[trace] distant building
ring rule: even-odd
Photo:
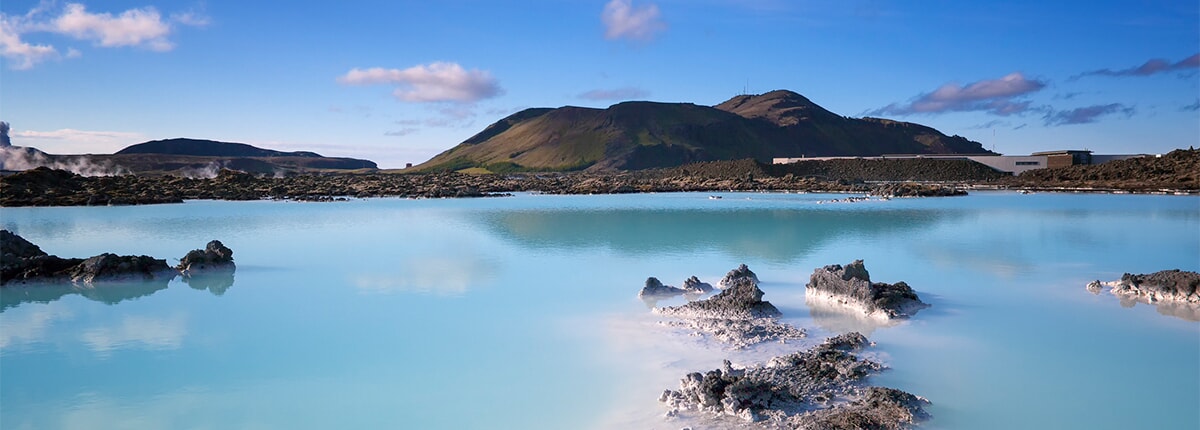
[[[820,161],[838,159],[905,159],[916,158],[946,160],[959,160],[966,159],[986,165],[996,170],[1017,175],[1029,170],[1062,167],[1074,165],[1083,165],[1100,164],[1111,161],[1131,158],[1148,157],[1153,155],[1145,154],[1120,154],[1094,155],[1090,150],[1057,150],[1037,152],[1027,156],[987,155],[955,154],[888,154],[880,156],[806,157],[796,158],[773,158],[773,164],[789,164],[801,161]]]

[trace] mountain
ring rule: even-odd
[[[114,153],[118,155],[125,154],[159,154],[225,157],[310,157],[319,158],[323,156],[312,152],[284,152],[256,147],[248,144],[184,138],[176,138],[172,139],[155,140],[129,146]]]
[[[41,166],[67,170],[87,176],[132,173],[142,175],[155,175],[166,174],[188,176],[211,176],[221,169],[241,170],[248,173],[273,175],[308,172],[342,171],[362,169],[376,169],[377,165],[373,161],[352,158],[326,157],[316,153],[303,151],[287,152],[261,148],[245,144],[195,139],[178,138],[145,142],[127,147],[113,154],[58,155],[45,153],[32,147],[8,146],[0,147],[0,171],[15,171],[26,170]]]
[[[905,154],[989,153],[980,144],[958,136],[949,137],[931,128],[917,124],[874,118],[855,119],[834,114],[793,91],[780,90],[758,95],[740,95],[713,107],[685,103],[625,102],[602,109],[572,107],[527,109],[496,122],[471,138],[416,167],[420,170],[453,170],[481,168],[493,171],[631,170],[676,166],[692,162],[752,158],[766,163],[776,157]]]

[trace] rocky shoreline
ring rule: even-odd
[[[1200,150],[1178,150],[1157,158],[1138,158],[1093,165],[1034,170],[1014,177],[966,160],[893,159],[887,160],[844,159],[776,165],[747,160],[701,162],[678,167],[629,171],[595,172],[531,172],[471,174],[451,172],[387,172],[264,176],[223,169],[213,178],[120,175],[87,177],[43,167],[0,177],[0,206],[67,206],[175,203],[195,199],[228,200],[282,199],[304,201],[329,201],[350,198],[387,197],[429,198],[502,196],[515,192],[536,192],[550,194],[617,194],[621,193],[744,191],[861,193],[883,197],[920,197],[965,195],[968,189],[999,189],[1049,191],[1200,194]]]
[[[773,177],[769,176],[707,177],[668,171],[605,173],[549,173],[489,174],[475,175],[451,172],[419,174],[340,174],[279,177],[258,176],[224,169],[214,178],[201,179],[166,176],[105,176],[87,177],[60,170],[38,168],[0,178],[0,206],[75,206],[179,203],[185,200],[262,200],[331,201],[352,198],[390,197],[416,198],[485,197],[505,196],[515,192],[533,192],[547,194],[610,194],[660,192],[760,191],[861,193],[890,197],[964,196],[965,192],[953,186],[909,183],[903,184],[873,184],[843,181],[830,181],[793,176]]]
[[[677,417],[683,414],[698,414],[705,420],[733,419],[756,428],[850,428],[899,429],[927,418],[924,408],[928,400],[893,388],[866,386],[867,376],[885,369],[881,363],[861,358],[857,355],[870,344],[866,337],[856,331],[832,337],[814,347],[772,358],[762,365],[736,367],[727,359],[720,369],[690,373],[681,379],[679,389],[666,389],[658,400],[668,408],[667,417]],[[718,284],[724,290],[706,299],[697,300],[678,306],[654,308],[654,313],[676,319],[664,322],[667,326],[687,328],[700,335],[707,335],[734,349],[745,349],[766,341],[781,342],[806,337],[805,330],[779,321],[782,314],[772,303],[763,300],[757,275],[743,264],[726,274]],[[683,289],[668,290],[655,278],[650,278],[639,296],[644,298],[656,292],[683,294]]]
[[[1176,269],[1161,271],[1149,274],[1136,274],[1124,273],[1120,280],[1104,282],[1097,280],[1087,284],[1086,289],[1094,294],[1100,294],[1106,286],[1109,292],[1121,299],[1122,305],[1131,306],[1135,303],[1139,302],[1156,306],[1160,313],[1194,321],[1200,321],[1200,273]]]

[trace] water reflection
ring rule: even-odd
[[[77,284],[68,282],[46,283],[38,283],[19,285],[6,285],[0,289],[0,313],[24,303],[48,303],[58,300],[67,295],[78,294],[91,300],[113,305],[123,301],[148,296],[167,288],[171,278],[163,277],[155,280],[119,281],[110,281],[91,284]]]
[[[955,213],[935,210],[886,210],[852,211],[796,209],[682,210],[615,209],[609,210],[579,211],[575,210],[496,212],[480,215],[486,226],[500,236],[534,248],[576,249],[591,247],[604,247],[632,254],[681,253],[717,249],[744,258],[753,258],[779,262],[788,262],[807,255],[825,243],[847,237],[880,235],[900,231],[928,228]]]
[[[869,317],[860,310],[832,302],[817,295],[807,293],[810,289],[806,289],[805,303],[815,324],[824,329],[834,333],[846,333],[856,331],[861,333],[869,338],[877,328],[897,325],[900,321],[892,320],[881,320]]]
[[[223,295],[234,283],[234,275],[236,268],[233,266],[211,268],[199,273],[194,273],[187,276],[182,276],[183,281],[192,288],[198,290],[207,290],[211,293],[217,296]]]
[[[1154,303],[1149,303],[1146,299],[1139,297],[1138,298],[1122,295],[1117,295],[1120,305],[1124,308],[1132,308],[1140,303],[1144,305],[1154,306],[1157,312],[1162,315],[1175,317],[1191,321],[1200,321],[1200,307],[1190,304],[1161,301]],[[1110,292],[1106,294],[1112,295]]]
[[[25,284],[8,284],[0,289],[0,313],[25,303],[48,303],[56,301],[68,295],[77,294],[92,300],[112,305],[128,300],[148,296],[168,288],[173,276],[147,280],[106,281],[91,283],[55,282],[40,282]],[[219,297],[234,285],[235,267],[226,268],[216,268],[188,276],[181,276],[184,283],[197,290],[206,290]]]

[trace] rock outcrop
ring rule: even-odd
[[[212,240],[206,246],[204,250],[197,249],[188,252],[180,261],[176,269],[186,276],[195,271],[202,271],[208,269],[219,268],[226,269],[234,267],[233,256],[233,251],[224,245],[218,240]]]
[[[755,273],[750,270],[745,264],[741,264],[737,267],[729,272],[719,281],[718,285],[723,289],[727,289],[745,283],[750,283],[757,286],[759,280]]]
[[[1125,273],[1120,280],[1104,282],[1098,280],[1089,283],[1086,288],[1097,295],[1107,286],[1112,294],[1130,302],[1140,302],[1155,305],[1161,313],[1195,321],[1200,320],[1200,273],[1175,269],[1161,271],[1149,274],[1135,274]]]
[[[685,290],[671,286],[664,285],[656,277],[650,277],[645,281],[645,285],[638,295],[641,298],[654,297],[658,298],[671,297],[684,294]]]
[[[233,272],[232,251],[216,240],[210,242],[205,250],[193,250],[186,255],[177,269],[172,269],[165,260],[143,255],[139,256],[123,256],[110,253],[105,253],[85,259],[75,258],[62,258],[47,254],[34,244],[7,230],[0,231],[0,286],[12,283],[54,283],[71,282],[85,284],[116,281],[141,281],[170,280],[182,271],[186,279],[194,272],[203,269],[218,269]],[[232,277],[223,275],[208,283],[217,282],[222,293],[227,288],[226,279],[231,286]]]
[[[862,260],[857,260],[844,267],[840,265],[829,265],[815,270],[806,286],[806,297],[813,299],[817,299],[860,310],[867,316],[880,319],[906,318],[929,305],[922,302],[912,288],[902,281],[894,284],[880,283],[872,283]]]
[[[155,258],[148,256],[120,256],[109,252],[86,259],[69,270],[70,279],[75,282],[90,283],[102,281],[143,279],[144,280],[151,280],[161,277],[172,277],[176,275],[167,264],[165,260]]]
[[[659,314],[687,318],[720,319],[734,319],[775,318],[781,316],[779,310],[769,302],[761,300],[764,294],[762,290],[757,287],[757,283],[741,282],[705,300],[694,301],[680,306],[657,308]]]
[[[855,353],[868,345],[867,339],[859,333],[850,333],[831,338],[811,349],[773,358],[761,367],[737,369],[727,360],[720,370],[690,373],[682,379],[678,390],[665,390],[658,400],[673,409],[667,415],[674,415],[682,411],[697,411],[708,414],[734,416],[749,422],[767,421],[793,428],[897,428],[924,418],[924,399],[898,390],[876,387],[863,387],[862,381],[869,375],[884,368],[880,363],[859,358]]]
[[[0,230],[0,285],[16,280],[18,281],[48,278],[68,278],[70,269],[83,261],[82,259],[65,259],[47,254],[38,247],[21,237],[6,230]]]
[[[710,336],[734,349],[742,349],[759,343],[771,341],[783,341],[805,337],[805,330],[778,322],[781,312],[769,302],[761,300],[764,294],[757,286],[757,277],[743,264],[728,275],[730,287],[709,298],[671,307],[654,307],[653,312],[679,319],[663,323],[669,326],[680,327]],[[703,290],[704,286],[696,285],[700,281],[694,277],[684,284],[696,290]]]
[[[713,289],[712,285],[701,281],[695,276],[692,276],[685,280],[681,288],[685,294],[699,295],[706,294],[712,291]]]

